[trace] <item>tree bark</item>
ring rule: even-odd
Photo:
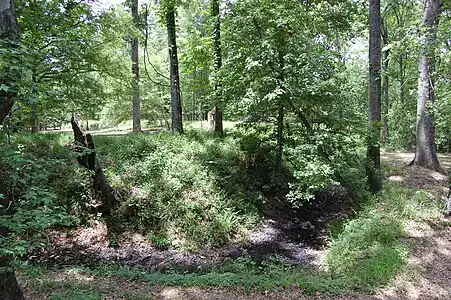
[[[405,54],[401,54],[398,63],[399,63],[400,79],[400,91],[399,89],[400,102],[404,104],[405,100],[405,94],[406,74],[406,63]]]
[[[135,35],[132,40],[132,53],[131,57],[132,61],[132,69],[133,77],[132,81],[133,95],[133,132],[137,133],[141,132],[140,107],[140,102],[139,79],[140,81],[139,72],[139,65],[138,50],[139,48],[138,39]],[[139,20],[138,15],[138,0],[133,0],[131,9],[135,27],[138,28],[138,24]]]
[[[171,114],[172,122],[171,129],[176,132],[183,133],[182,116],[181,94],[180,89],[179,69],[178,60],[176,37],[175,7],[171,5],[167,8],[166,17],[166,22],[168,37],[168,43],[170,63],[170,70],[171,92]]]
[[[277,127],[277,146],[276,165],[275,169],[278,175],[279,174],[280,174],[282,169],[283,149],[284,140],[283,138],[284,116],[284,102],[283,100],[284,96],[282,96],[280,100],[279,98],[278,104],[278,108]]]
[[[383,122],[383,144],[386,145],[388,144],[389,134],[389,124],[388,120],[389,108],[389,77],[388,73],[389,67],[389,60],[390,50],[386,49],[383,53],[383,71],[382,84],[384,109]],[[384,46],[388,46],[389,42],[388,29],[387,23],[382,26],[382,40]]]
[[[384,53],[383,63],[384,73],[382,80],[383,98],[384,102],[384,106],[383,129],[383,145],[387,145],[389,141],[389,122],[388,118],[390,105],[389,100],[389,77],[388,73],[389,63],[389,50],[386,50]]]
[[[3,48],[15,48],[19,37],[19,32],[17,22],[15,15],[14,4],[12,0],[0,0],[0,43]],[[14,99],[16,93],[15,89],[10,85],[17,80],[17,79],[12,70],[6,70],[0,76],[0,85],[4,84],[9,87],[8,91],[0,90],[0,124],[1,124],[12,108]],[[8,66],[4,67],[8,69]]]
[[[417,114],[416,139],[416,147],[414,163],[427,168],[439,171],[441,170],[440,164],[437,158],[435,140],[435,126],[434,113],[435,91],[434,73],[435,71],[435,53],[436,33],[440,12],[440,0],[427,0],[425,8],[424,23],[425,33],[423,36],[419,62],[419,72],[418,91]]]
[[[212,8],[212,15],[214,19],[214,29],[213,33],[214,49],[214,64],[215,74],[214,75],[215,85],[215,133],[220,136],[224,135],[223,134],[223,128],[222,105],[222,82],[220,76],[220,70],[222,66],[222,62],[221,43],[220,39],[221,33],[221,28],[220,5],[219,0],[212,0],[211,4]]]
[[[95,208],[95,212],[108,215],[111,211],[116,199],[101,167],[96,156],[95,147],[92,135],[88,133],[84,134],[80,128],[77,121],[73,115],[71,123],[74,134],[75,146],[75,150],[81,154],[77,158],[79,164],[92,172],[92,176],[94,189],[101,195],[103,201],[100,206]]]
[[[39,131],[38,120],[37,103],[35,102],[31,104],[31,131],[32,133],[36,133]]]
[[[382,187],[382,181],[380,169],[380,148],[379,144],[380,140],[381,102],[381,27],[380,4],[380,0],[369,0],[370,18],[369,56],[369,108],[368,112],[369,132],[367,150],[367,174],[370,191],[374,194],[380,191]]]
[[[14,270],[13,270],[8,267],[9,263],[9,258],[2,257],[0,260],[0,299],[5,300],[23,300],[24,298],[23,294],[18,284],[15,274]]]
[[[0,43],[1,47],[7,49],[16,47],[19,40],[19,30],[15,13],[14,4],[12,0],[0,0]],[[14,270],[10,267],[10,257],[4,256],[0,258],[0,299],[7,300],[23,300],[24,298],[23,294],[17,282]],[[18,76],[12,70],[8,65],[10,61],[4,62],[5,72],[0,77],[0,85],[4,84],[9,87],[11,87],[8,91],[0,90],[0,125],[9,113],[13,105],[16,94],[16,90],[13,86],[15,81],[19,80]],[[5,230],[1,230],[1,235],[6,234]],[[1,209],[0,214],[8,213]]]

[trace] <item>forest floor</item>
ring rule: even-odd
[[[403,241],[410,249],[407,265],[391,284],[370,294],[359,292],[347,292],[338,296],[332,296],[322,293],[307,295],[299,287],[289,287],[276,291],[245,291],[238,288],[211,288],[170,286],[174,284],[153,284],[138,279],[79,272],[70,266],[93,266],[107,262],[119,262],[124,265],[134,267],[143,267],[148,271],[185,270],[189,272],[197,270],[208,270],[216,265],[241,257],[248,257],[257,264],[275,255],[290,265],[307,265],[312,268],[320,269],[324,267],[325,246],[327,234],[326,225],[329,220],[346,217],[350,212],[344,200],[340,200],[340,191],[335,191],[334,205],[326,196],[313,203],[304,211],[291,215],[288,209],[268,210],[267,217],[259,229],[250,233],[244,246],[232,245],[217,249],[209,249],[189,254],[179,251],[158,249],[147,243],[145,237],[135,234],[123,234],[118,241],[119,247],[109,247],[106,225],[99,221],[93,222],[91,227],[81,228],[74,232],[52,232],[49,236],[52,242],[52,247],[34,259],[45,264],[49,263],[57,268],[36,271],[34,275],[24,272],[18,275],[28,299],[174,299],[308,299],[331,299],[343,300],[347,299],[414,300],[430,299],[445,300],[450,298],[451,290],[451,218],[442,217],[426,221],[412,221],[408,224]],[[382,161],[386,166],[386,180],[397,181],[410,188],[429,191],[442,197],[446,196],[448,176],[417,167],[406,167],[414,155],[406,153],[383,152]],[[451,170],[451,155],[439,155],[443,169]],[[273,199],[276,207],[278,199]],[[324,213],[326,205],[328,213]]]

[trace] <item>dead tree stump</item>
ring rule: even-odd
[[[110,214],[113,205],[116,201],[112,188],[109,184],[96,156],[95,147],[92,135],[88,133],[84,133],[81,129],[76,118],[72,115],[71,123],[74,134],[74,150],[79,153],[77,160],[79,164],[87,169],[91,172],[92,176],[94,190],[101,196],[102,202],[100,206],[96,206],[93,210],[98,213],[106,214],[106,215]]]

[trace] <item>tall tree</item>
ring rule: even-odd
[[[9,48],[14,47],[14,43],[18,42],[18,30],[17,21],[15,15],[14,5],[12,0],[0,0],[0,30],[1,44],[2,48]],[[2,123],[4,119],[7,115],[12,107],[15,94],[12,90],[10,85],[11,83],[11,73],[7,72],[2,72],[0,79],[2,86],[7,86],[7,88],[0,88],[0,123]]]
[[[172,0],[168,0],[165,13],[166,20],[166,24],[168,36],[168,43],[170,63],[170,72],[171,94],[171,107],[172,125],[171,129],[180,133],[183,133],[182,116],[181,94],[180,90],[180,86],[179,67],[177,50],[176,33],[175,5]]]
[[[381,110],[381,27],[380,4],[380,0],[369,0],[369,25],[370,29],[369,44],[369,101],[368,110],[369,132],[367,150],[367,173],[369,186],[372,193],[374,194],[380,191],[382,187],[382,180],[380,170],[380,132]]]
[[[416,141],[416,146],[415,157],[413,163],[417,164],[424,167],[435,170],[441,170],[441,168],[436,154],[435,135],[434,105],[435,99],[435,83],[434,79],[435,65],[435,55],[437,26],[439,21],[440,11],[440,0],[427,0],[425,6],[424,21],[424,33],[422,37],[422,43],[420,52],[419,67],[418,93],[417,112]]]
[[[222,104],[222,83],[220,77],[220,70],[222,66],[221,41],[220,42],[221,32],[221,27],[220,4],[220,0],[212,0],[211,3],[212,10],[212,14],[214,21],[213,41],[214,53],[214,65],[215,73],[214,72],[215,87],[215,133],[221,136],[223,135],[223,127]]]
[[[139,81],[139,72],[138,49],[138,37],[135,35],[132,40],[132,53],[131,57],[132,61],[132,67],[133,77],[132,81],[133,93],[133,132],[137,133],[141,131],[140,110],[140,104]],[[138,0],[133,0],[131,9],[132,13],[133,20],[136,28],[139,24],[138,7]]]
[[[4,49],[10,49],[16,46],[19,39],[19,33],[13,0],[0,0],[0,46]],[[9,264],[10,259],[2,250],[0,255],[0,299],[9,300],[20,300],[24,299],[23,293],[18,285],[14,271]],[[18,79],[14,72],[7,72],[11,69],[9,65],[9,60],[2,57],[2,68],[6,68],[0,77],[0,86],[8,88],[0,88],[0,125],[11,110],[16,94],[16,90],[14,87],[14,82]],[[2,208],[7,207],[6,203],[0,203],[2,205],[0,208],[0,215],[8,212]],[[0,228],[0,234],[6,234],[5,228]]]
[[[388,25],[385,17],[382,21],[382,41],[384,46],[383,53],[383,71],[382,84],[384,109],[383,124],[383,143],[386,144],[388,143],[389,135],[389,126],[388,122],[389,106],[390,105],[389,100],[389,61],[390,57],[389,41]]]

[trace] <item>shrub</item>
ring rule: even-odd
[[[289,162],[293,178],[290,182],[290,190],[287,196],[295,207],[302,206],[304,202],[308,201],[314,198],[317,193],[326,187],[331,184],[339,184],[347,188],[348,192],[355,199],[362,199],[366,198],[366,189],[364,165],[359,151],[360,147],[359,137],[345,134],[324,129],[316,133],[312,136],[296,142],[287,143],[286,152],[287,161]]]
[[[0,216],[0,221],[2,228],[8,231],[0,236],[0,256],[19,257],[24,255],[31,249],[44,246],[43,234],[45,229],[54,226],[72,226],[78,222],[77,218],[70,216],[65,208],[60,205],[61,202],[58,183],[55,183],[56,174],[63,174],[67,171],[66,164],[69,158],[68,153],[59,142],[59,136],[50,136],[46,139],[38,135],[36,137],[24,136],[13,140],[13,145],[0,145],[0,177],[2,181],[0,185],[0,199],[9,204],[5,208],[9,213]]]

